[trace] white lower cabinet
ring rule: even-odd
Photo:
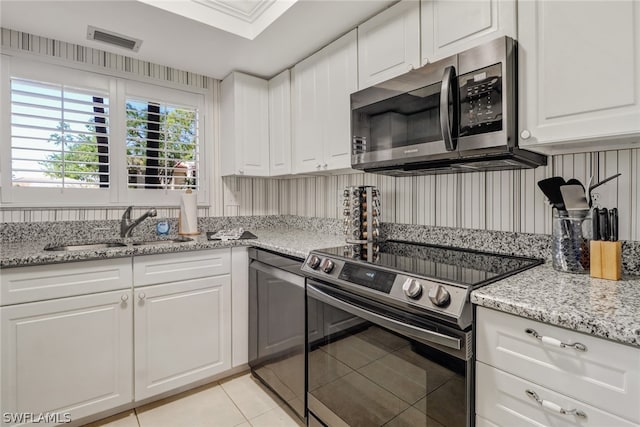
[[[0,411],[3,415],[1,425],[28,424],[9,419],[5,414],[69,413],[74,420],[128,403],[132,401],[132,378],[133,326],[131,289],[1,307],[1,353],[0,376],[1,380]],[[62,423],[66,418],[58,418]]]
[[[480,362],[476,362],[476,380],[482,391],[476,395],[476,412],[485,418],[485,425],[493,425],[509,427],[514,426],[592,426],[631,427],[639,424],[624,419],[580,401],[573,399],[561,394]]]
[[[230,275],[222,275],[138,288],[134,289],[135,308],[135,400],[141,400],[214,375],[231,368],[231,308]]]
[[[55,425],[51,423],[27,421],[29,414],[47,414],[59,423],[75,421],[207,379],[232,368],[232,345],[231,248],[133,257],[129,258],[2,269],[2,287],[8,289],[0,309],[0,425]],[[248,264],[246,248],[234,248],[234,284],[239,290],[235,306],[240,321],[247,308]],[[236,344],[236,367],[246,363],[247,331],[242,331]],[[245,319],[236,326],[247,328]]]
[[[477,307],[476,346],[477,359],[476,368],[476,415],[491,423],[502,426],[525,425],[540,425],[621,426],[640,425],[640,349],[528,319],[485,308]],[[560,413],[561,408],[565,410],[565,414]],[[584,416],[577,415],[579,410]]]

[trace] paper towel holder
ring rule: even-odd
[[[192,196],[193,192],[191,189],[187,189],[185,193],[183,193],[181,200],[178,218],[178,235],[197,235],[202,234],[197,229],[197,205],[195,197]],[[183,216],[188,218],[186,220],[187,225],[192,224],[191,228],[187,227],[185,231],[185,225],[183,221]],[[190,202],[189,211],[187,214],[187,200],[186,196],[189,198],[193,198]],[[195,223],[195,230],[193,228]]]

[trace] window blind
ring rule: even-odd
[[[198,173],[199,156],[198,111],[197,107],[187,107],[149,101],[142,99],[127,98],[126,103],[127,131],[127,151],[128,187],[134,189],[182,189],[187,188],[198,189],[199,185]]]
[[[96,90],[52,83],[46,83],[12,77],[10,82],[11,102],[11,150],[12,172],[11,182],[14,187],[100,188],[109,187],[109,99],[108,94]]]

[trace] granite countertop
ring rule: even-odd
[[[619,281],[613,281],[591,278],[587,275],[578,275],[559,272],[553,269],[550,264],[544,264],[471,292],[471,301],[475,304],[524,317],[634,346],[640,347],[640,276],[627,276]]]
[[[289,228],[250,229],[259,239],[219,241],[209,241],[204,233],[193,237],[194,241],[174,244],[161,244],[138,246],[130,245],[126,246],[95,250],[49,251],[43,250],[47,243],[39,240],[16,243],[2,243],[0,247],[0,268],[69,262],[87,260],[125,257],[135,255],[145,255],[230,247],[237,246],[252,246],[272,250],[304,259],[310,251],[315,249],[338,246],[344,244],[344,236]],[[69,244],[78,242],[62,242],[59,244]],[[123,239],[111,239],[110,241],[123,241]],[[128,239],[133,242],[138,239]]]

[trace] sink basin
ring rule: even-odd
[[[69,245],[65,245],[49,247],[45,247],[45,251],[66,251],[89,250],[96,250],[112,248],[121,247],[126,247],[127,245],[123,243],[115,242],[105,242],[101,243],[75,244]]]
[[[154,240],[134,242],[132,244],[135,246],[156,245],[175,244],[189,242],[194,240],[192,238],[184,237],[177,237],[179,238],[171,239]]]

